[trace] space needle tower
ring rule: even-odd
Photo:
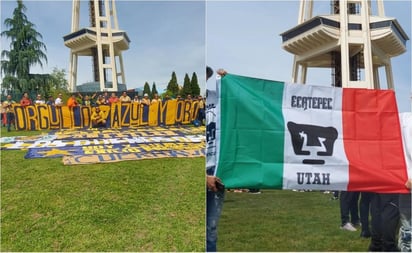
[[[308,68],[331,68],[332,85],[338,87],[381,89],[381,83],[378,69],[383,67],[386,77],[386,87],[394,90],[394,83],[390,58],[398,56],[406,52],[406,42],[409,38],[396,19],[385,16],[383,0],[372,1],[368,0],[330,0],[330,14],[313,16],[313,0],[301,0],[300,5],[298,22],[296,26],[281,34],[283,48],[294,55],[294,59],[292,75],[292,82],[305,84]],[[377,13],[372,13],[371,2],[377,5]],[[328,3],[321,0],[322,4]]]
[[[66,46],[70,48],[69,85],[70,92],[79,91],[113,91],[126,90],[126,83],[123,62],[122,51],[128,50],[130,41],[125,31],[119,30],[115,0],[88,0],[89,10],[90,26],[85,28],[79,27],[81,1],[77,0],[73,0],[72,9],[72,18],[71,33],[63,37]],[[77,86],[78,56],[91,57],[93,72],[93,82]]]

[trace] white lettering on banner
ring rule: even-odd
[[[28,144],[22,145],[26,148],[33,148],[50,147],[62,147],[66,146],[66,142],[65,144],[64,142],[59,140],[54,140],[56,141],[37,141],[30,145],[31,144],[27,145]]]
[[[22,141],[17,141],[17,142],[4,145],[4,148],[7,149],[22,149],[26,148],[25,145],[26,144]]]
[[[186,136],[160,137],[148,137],[126,138],[115,138],[103,139],[81,140],[64,140],[44,141],[26,142],[20,141],[13,143],[5,144],[1,149],[16,149],[39,148],[53,147],[82,146],[97,145],[120,144],[131,144],[154,143],[199,143],[204,142],[206,136],[202,135],[190,135]]]

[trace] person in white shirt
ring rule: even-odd
[[[63,94],[59,93],[57,98],[55,100],[55,106],[62,106],[63,104],[62,95]]]
[[[44,104],[45,104],[45,100],[43,98],[42,100],[41,94],[38,94],[35,101],[35,104],[39,105]]]

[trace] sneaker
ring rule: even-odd
[[[357,231],[357,229],[349,222],[344,225],[342,226],[341,227],[342,230],[353,231]]]
[[[361,223],[359,222],[352,222],[353,226],[356,228],[360,228],[361,227]]]
[[[251,194],[261,194],[261,192],[259,191],[255,191],[257,192],[253,191],[252,192],[250,191],[248,192]]]

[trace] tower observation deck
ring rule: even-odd
[[[90,27],[83,28],[79,29],[80,9],[81,1],[73,0],[72,13],[72,22],[71,33],[63,37],[65,45],[70,48],[69,85],[69,89],[73,92],[77,90],[92,91],[111,91],[126,90],[124,69],[123,64],[122,51],[129,49],[130,40],[125,31],[119,30],[115,5],[115,0],[89,0]],[[92,57],[93,75],[94,83],[88,84],[88,88],[77,85],[77,79],[78,57],[81,56]],[[118,81],[119,77],[121,77],[121,82]]]
[[[332,72],[332,85],[339,87],[348,87],[380,89],[379,75],[378,68],[385,67],[387,86],[390,90],[394,88],[391,64],[390,58],[406,52],[406,42],[409,38],[395,18],[385,17],[383,0],[376,0],[378,15],[371,15],[371,1],[365,0],[351,0],[331,1],[331,14],[325,15],[313,16],[313,0],[301,0],[299,14],[298,25],[281,34],[282,38],[282,48],[295,55],[292,74],[292,82],[306,83],[307,68],[330,68]],[[301,78],[298,80],[299,73]]]

